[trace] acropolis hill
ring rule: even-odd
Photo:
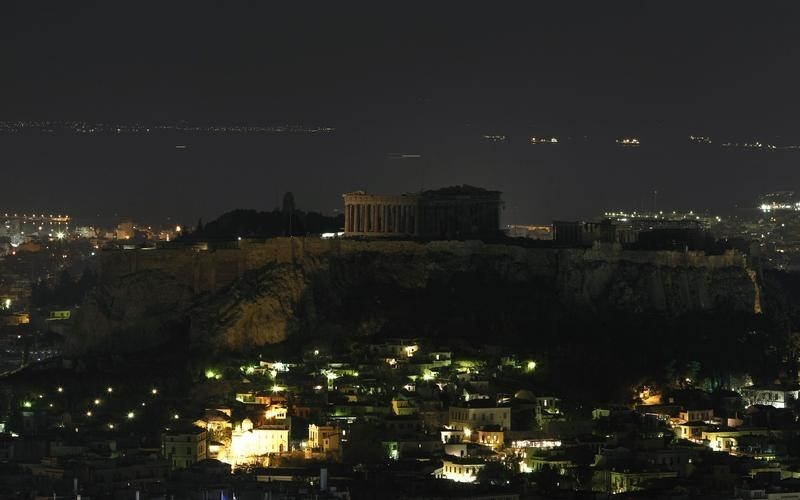
[[[634,314],[662,314],[674,316],[700,311],[760,312],[759,283],[743,255],[730,250],[721,255],[706,255],[702,252],[626,251],[611,245],[597,245],[592,248],[529,248],[512,244],[492,244],[475,241],[405,241],[302,238],[279,238],[257,241],[242,240],[211,250],[201,246],[102,252],[99,286],[83,305],[74,349],[135,349],[160,343],[166,324],[189,321],[192,338],[235,349],[281,341],[293,335],[315,335],[337,327],[351,334],[426,334],[457,334],[460,329],[496,329],[498,334],[531,334],[530,329],[557,312],[614,310]]]

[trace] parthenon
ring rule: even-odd
[[[362,191],[345,194],[345,233],[356,234],[385,235],[413,235],[418,233],[418,195],[413,194],[388,196],[370,195]]]
[[[374,195],[359,191],[344,194],[345,212],[345,236],[393,237],[455,238],[489,236],[495,234],[499,228],[500,192],[465,185],[400,195]]]

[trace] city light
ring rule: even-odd
[[[135,416],[134,412],[132,411],[127,413],[127,418],[129,419],[133,419]]]
[[[530,143],[533,144],[555,144],[559,142],[557,138],[555,137],[531,137],[530,139]]]
[[[634,137],[624,137],[624,138],[616,140],[616,143],[621,145],[624,146],[639,146],[640,142],[638,138]]]

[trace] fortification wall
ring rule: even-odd
[[[732,267],[746,269],[746,258],[733,250],[721,255],[706,255],[702,252],[646,251],[624,251],[617,245],[598,245],[589,249],[528,248],[512,245],[488,244],[478,241],[435,241],[426,243],[413,241],[300,238],[276,238],[263,241],[242,240],[236,247],[211,250],[200,250],[189,248],[174,248],[106,251],[101,254],[100,278],[106,280],[145,270],[163,270],[176,277],[180,282],[193,288],[196,292],[215,291],[229,284],[249,270],[260,268],[271,262],[300,264],[306,259],[319,259],[327,256],[370,253],[389,255],[399,254],[423,257],[433,253],[449,254],[459,258],[482,256],[506,259],[526,265],[532,273],[553,277],[560,267],[589,262],[617,263],[623,262],[672,268],[703,268],[711,270]]]

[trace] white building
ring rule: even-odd
[[[201,428],[192,426],[187,428],[170,430],[165,432],[162,436],[162,453],[170,462],[172,467],[177,469],[189,467],[191,465],[207,458],[207,434],[205,430]]]
[[[479,471],[484,468],[486,464],[482,460],[467,458],[460,458],[449,456],[445,456],[442,467],[434,472],[434,477],[447,479],[452,481],[470,483],[475,482]]]
[[[456,430],[473,429],[479,427],[490,425],[497,425],[503,430],[508,430],[511,426],[511,408],[508,406],[499,406],[490,400],[478,399],[454,405],[449,408],[449,427]]]
[[[314,450],[319,450],[323,452],[335,451],[339,450],[341,432],[337,427],[331,426],[318,426],[314,424],[310,424],[308,428],[308,447]]]
[[[757,404],[774,406],[776,408],[785,408],[793,401],[797,400],[800,395],[800,387],[796,386],[786,386],[774,385],[776,386],[762,387],[754,386],[741,388],[740,391],[743,399],[747,405],[753,405]]]
[[[285,425],[267,425],[255,428],[249,419],[245,419],[232,431],[230,451],[228,457],[231,463],[236,465],[261,462],[262,458],[271,454],[289,452],[289,427]]]

